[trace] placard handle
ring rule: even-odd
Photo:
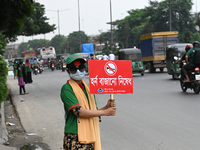
[[[114,99],[113,94],[110,94],[110,99]]]

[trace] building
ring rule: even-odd
[[[8,44],[5,48],[5,50],[4,57],[8,59],[12,59],[14,57],[18,57],[18,55],[17,51],[20,44],[14,43],[10,44]]]

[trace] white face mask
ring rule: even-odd
[[[70,77],[75,80],[79,80],[77,81],[82,80],[86,73],[85,71],[81,72],[80,72],[78,68],[77,71],[75,74],[72,74],[70,71]]]

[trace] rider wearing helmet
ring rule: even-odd
[[[187,64],[183,66],[182,70],[184,75],[185,75],[186,79],[185,78],[184,82],[189,82],[190,81],[188,75],[187,71],[194,69],[195,67],[193,57],[194,59],[194,48],[196,50],[200,50],[199,46],[199,42],[197,41],[196,40],[193,44],[193,48],[189,49],[187,53],[186,54],[185,59]]]
[[[180,63],[184,60],[185,60],[186,53],[188,52],[189,49],[193,48],[192,44],[188,45],[185,47],[185,50],[186,52],[182,57],[177,63],[179,64]]]

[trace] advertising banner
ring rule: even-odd
[[[89,77],[90,93],[93,94],[122,94],[133,93],[133,87],[132,68],[132,61],[126,60],[90,60],[88,61],[89,67]]]

